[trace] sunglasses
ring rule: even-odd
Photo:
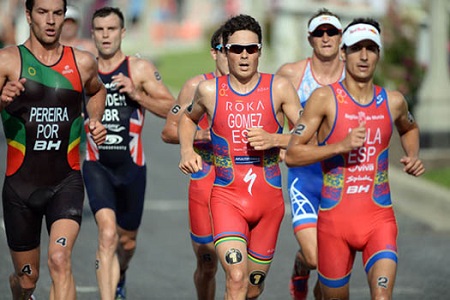
[[[248,54],[252,54],[256,53],[261,49],[262,45],[259,43],[255,44],[242,45],[238,44],[226,44],[225,47],[228,51],[229,52],[236,54],[241,54],[245,49]]]
[[[321,29],[318,29],[309,34],[314,37],[322,37],[326,32],[329,37],[337,35],[340,33],[340,30],[339,30],[335,28],[330,28],[325,30]]]
[[[221,44],[219,44],[215,46],[214,49],[220,52],[223,52],[223,45]]]

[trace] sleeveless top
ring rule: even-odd
[[[105,142],[97,147],[93,140],[88,138],[86,160],[91,161],[98,161],[104,165],[112,167],[131,162],[139,166],[145,165],[145,157],[141,137],[145,116],[145,109],[137,102],[132,100],[125,94],[119,93],[119,88],[113,84],[112,76],[117,75],[121,73],[132,80],[129,65],[129,57],[127,56],[114,71],[107,73],[99,72],[100,77],[105,86],[107,91],[105,111],[102,120],[102,124],[107,128],[107,137]],[[85,120],[85,129],[88,136],[90,136],[88,125],[88,119]]]
[[[321,209],[330,209],[335,206],[344,198],[357,201],[361,199],[371,199],[378,205],[382,207],[391,206],[390,190],[388,180],[388,148],[393,129],[392,119],[390,113],[385,89],[378,86],[374,86],[374,96],[370,103],[364,105],[357,102],[352,98],[341,83],[334,83],[331,87],[335,96],[336,112],[334,124],[329,134],[321,145],[336,143],[343,140],[352,128],[358,127],[360,122],[366,120],[366,139],[363,146],[342,155],[337,155],[322,162],[322,168],[324,175],[324,182],[322,190]]]
[[[314,76],[311,66],[311,58],[307,58],[307,63],[300,81],[297,91],[301,103],[303,108],[305,106],[308,99],[314,90],[318,88],[324,86],[318,82]],[[344,67],[340,78],[338,81],[342,81],[345,77],[345,69]]]
[[[84,92],[81,79],[72,48],[64,46],[61,57],[54,65],[48,66],[42,63],[23,45],[18,45],[21,61],[20,78],[26,78],[25,91],[12,102],[1,112],[4,130],[8,146],[6,176],[11,176],[38,186],[56,184],[66,177],[71,170],[80,170],[79,153],[82,120],[81,110]]]
[[[270,133],[282,133],[283,126],[278,122],[272,99],[272,87],[273,75],[261,73],[259,81],[253,90],[246,94],[240,94],[231,87],[229,80],[229,75],[221,76],[216,79],[216,101],[215,110],[213,114],[211,130],[216,173],[215,185],[222,186],[234,186],[239,187],[244,182],[255,182],[255,187],[269,185],[276,188],[281,188],[281,174],[278,163],[279,157],[279,148],[273,148],[262,151],[255,150],[247,143],[247,128],[254,127],[259,127]],[[248,191],[251,195],[252,185],[248,185]]]

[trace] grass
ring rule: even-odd
[[[444,168],[440,169],[437,169],[427,170],[423,176],[426,179],[442,186],[450,189],[450,168]]]
[[[158,57],[155,63],[162,77],[164,82],[174,93],[179,91],[186,80],[196,75],[209,72],[214,71],[215,67],[215,63],[210,56],[209,51],[209,47],[205,46],[197,50],[191,50],[180,53],[170,53],[158,56]]]

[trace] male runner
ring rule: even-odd
[[[342,39],[342,56],[346,69],[346,78],[341,82],[317,89],[311,96],[302,116],[293,133],[286,155],[286,165],[291,166],[305,165],[321,161],[324,181],[317,226],[318,236],[318,268],[320,284],[324,299],[349,299],[349,282],[356,251],[361,251],[365,270],[367,274],[372,299],[391,299],[396,276],[397,262],[397,226],[391,200],[388,178],[388,158],[389,144],[394,125],[398,130],[405,155],[400,161],[404,166],[404,171],[413,176],[420,176],[425,170],[419,157],[419,129],[413,117],[408,111],[407,103],[400,92],[387,90],[373,83],[373,76],[380,57],[381,41],[379,23],[372,19],[355,19],[344,31]],[[317,133],[319,145],[307,143]]]
[[[214,166],[212,159],[212,149],[208,119],[205,115],[199,122],[196,134],[194,147],[196,152],[202,156],[203,166],[201,170],[191,175],[191,179],[189,185],[189,219],[192,245],[197,261],[196,269],[194,272],[194,281],[196,288],[198,299],[208,299],[213,300],[215,296],[215,285],[216,287],[215,275],[217,271],[217,258],[214,247],[211,222],[210,218],[209,205],[211,191],[215,176]],[[192,102],[196,88],[201,81],[221,76],[228,73],[228,64],[222,42],[222,32],[223,28],[219,27],[214,33],[211,38],[211,47],[210,52],[211,56],[215,62],[216,68],[214,72],[198,75],[188,80],[183,86],[178,96],[177,103],[172,107],[171,111],[168,115],[162,133],[162,139],[167,143],[179,143],[178,134],[178,127],[180,116],[188,105]]]
[[[308,290],[308,279],[311,271],[317,268],[317,215],[322,184],[322,174],[319,162],[306,166],[288,168],[288,186],[291,203],[292,222],[295,236],[300,248],[296,255],[294,266],[289,286],[292,298],[296,300],[306,299]],[[276,73],[287,77],[297,89],[298,94],[303,107],[305,106],[310,95],[316,88],[342,80],[345,74],[344,64],[339,58],[339,50],[342,33],[342,27],[338,16],[326,9],[321,9],[308,20],[308,41],[313,49],[312,56],[303,60],[283,65]],[[319,284],[317,280],[314,291],[315,298],[321,300]],[[313,137],[313,142],[317,141]]]
[[[91,209],[95,217],[98,228],[98,247],[96,257],[97,278],[101,299],[112,299],[116,293],[116,299],[125,299],[125,274],[136,248],[136,239],[143,212],[146,182],[146,167],[142,141],[142,131],[144,124],[145,109],[160,117],[165,118],[175,100],[163,83],[159,72],[151,62],[137,57],[125,55],[121,49],[121,41],[125,37],[124,18],[122,13],[118,8],[104,7],[94,12],[92,19],[92,35],[98,51],[98,64],[100,76],[107,90],[106,109],[102,119],[108,131],[105,144],[98,147],[92,143],[87,143],[86,159],[83,165],[83,174]]]
[[[90,97],[86,106],[90,118],[85,122],[92,144],[100,144],[105,140],[106,130],[100,122],[104,110],[105,90],[98,76],[96,60],[89,53],[61,45],[59,39],[66,9],[66,0],[26,0],[26,18],[30,27],[30,37],[21,45],[8,47],[0,50],[0,84],[1,88],[0,107],[4,129],[8,145],[7,166],[3,189],[3,205],[5,226],[8,244],[14,267],[14,272],[9,279],[13,299],[30,299],[39,278],[41,225],[44,215],[49,236],[48,255],[48,266],[51,278],[50,299],[76,299],[75,284],[71,268],[71,255],[80,227],[83,209],[84,191],[80,168],[79,146],[82,120],[81,111],[84,94]]]
[[[181,118],[179,127],[181,151],[180,170],[186,174],[199,172],[203,167],[201,156],[194,151],[193,143],[198,121],[206,114],[211,125],[211,135],[216,175],[212,191],[210,204],[216,253],[226,274],[226,284],[225,299],[255,299],[263,292],[264,284],[274,253],[280,224],[284,214],[284,203],[281,188],[281,174],[278,163],[280,146],[286,146],[288,142],[281,144],[285,137],[281,135],[285,115],[291,122],[298,117],[301,106],[294,88],[288,80],[280,76],[258,72],[258,64],[262,46],[262,36],[260,24],[249,15],[239,15],[229,19],[224,25],[222,37],[230,73],[217,78],[200,82],[192,104]],[[274,144],[266,150],[258,150],[269,143]],[[252,132],[253,144],[247,139]]]

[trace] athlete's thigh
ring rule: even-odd
[[[37,278],[39,277],[40,257],[40,247],[31,250],[25,251],[15,251],[11,250],[10,252],[15,272],[19,277],[23,274],[27,276]]]
[[[59,184],[53,188],[54,193],[47,205],[45,213],[46,218],[47,230],[49,231],[52,226],[52,224],[58,220],[65,219],[73,220],[79,225],[81,222],[83,210],[84,194],[84,188],[81,173],[78,171],[73,171]]]
[[[197,179],[195,180],[191,179],[189,185],[189,220],[191,235],[191,239],[195,242],[203,244],[212,242],[212,228],[209,204],[210,204],[211,193],[214,177],[209,175],[201,179]]]
[[[131,178],[126,179],[127,181],[117,187],[117,195],[116,216],[118,225],[123,229],[129,231],[135,231],[139,228],[142,218],[145,200],[146,180],[146,166],[139,167],[134,164],[131,168],[135,169],[129,173],[135,175]]]
[[[323,180],[320,168],[315,165],[314,166],[291,168],[288,171],[288,183],[290,202],[291,206],[292,224],[294,232],[295,233],[305,228],[316,227],[321,190]]]
[[[98,161],[84,161],[83,166],[83,177],[89,202],[90,208],[94,215],[102,208],[109,208],[115,211],[116,207],[116,203],[115,188],[112,181],[111,176],[112,176],[106,168],[101,165]]]
[[[350,248],[347,241],[343,238],[342,229],[336,227],[332,220],[328,223],[328,219],[324,218],[319,215],[318,228],[318,267],[319,279],[322,284],[323,285],[333,289],[339,289],[349,283],[351,272],[353,265],[356,251]]]
[[[247,246],[246,242],[243,240],[234,240],[224,239],[216,243],[216,249],[217,255],[224,270],[228,274],[234,271],[242,272],[243,276],[247,276],[248,269]]]
[[[255,261],[249,258],[248,262],[248,266],[249,286],[249,294],[253,294],[251,290],[255,288],[256,289],[263,289],[263,286],[269,271],[271,264],[270,262],[263,263]]]
[[[237,206],[240,198],[239,196],[231,192],[227,188],[217,187],[213,187],[210,205],[213,228],[215,242],[220,239],[231,237],[237,239],[243,239],[246,243],[249,233],[249,226],[244,216],[245,212],[241,211],[240,207]]]
[[[78,235],[80,229],[80,225],[76,221],[69,219],[59,219],[52,224],[50,230],[48,251],[49,253],[49,257],[51,257],[52,253],[61,251],[71,253]]]
[[[396,277],[397,263],[391,259],[380,259],[374,264],[368,273],[368,280],[371,292],[372,299],[378,298],[387,299],[391,299],[395,282]]]
[[[256,225],[251,226],[248,244],[248,253],[252,260],[262,263],[270,263],[274,254],[280,226],[284,215],[284,202],[279,200],[279,205],[270,208],[260,219]],[[274,204],[277,200],[272,199]]]
[[[14,251],[27,251],[39,247],[40,243],[41,232],[43,213],[41,210],[34,210],[28,206],[27,199],[21,199],[15,191],[15,187],[10,185],[6,179],[3,188],[2,200],[3,202],[3,213],[6,236],[9,248]]]

